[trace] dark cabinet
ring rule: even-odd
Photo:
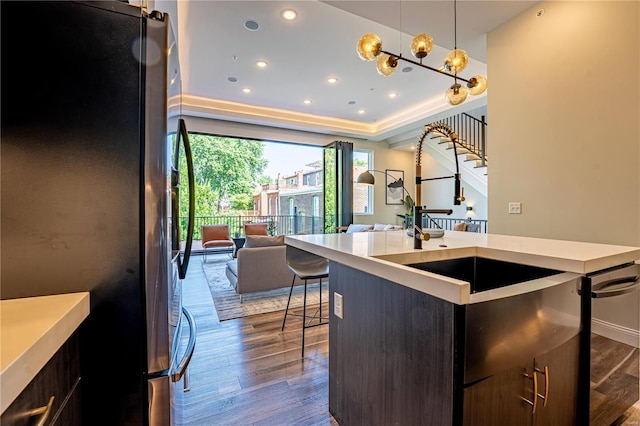
[[[576,335],[571,340],[555,349],[535,358],[536,371],[543,371],[547,368],[548,375],[539,375],[538,391],[547,399],[538,399],[538,409],[534,418],[534,425],[574,425],[577,417],[577,401],[579,350],[579,339]]]
[[[578,385],[578,358],[579,350],[578,335],[557,348],[535,357],[526,365],[520,365],[485,379],[465,389],[464,396],[463,425],[486,426],[499,424],[540,426],[545,425],[575,425],[577,410],[576,390]]]
[[[465,389],[463,399],[463,424],[467,426],[489,426],[500,424],[517,426],[518,425],[531,425],[531,407],[522,400],[527,385],[527,379],[523,374],[526,369],[522,366],[518,366],[488,378]]]
[[[41,425],[55,425],[72,426],[81,424],[80,377],[79,348],[78,331],[76,331],[61,347],[2,415],[0,422],[3,426]],[[44,419],[47,419],[42,423],[38,423]]]
[[[573,279],[538,290],[466,305],[458,305],[393,282],[335,262],[330,263],[329,293],[341,293],[344,315],[342,319],[333,314],[333,296],[330,297],[329,382],[329,410],[340,425],[467,425],[471,426],[494,425],[526,426],[543,425],[563,426],[575,424],[578,383],[579,333],[579,298],[575,296],[576,283]]]

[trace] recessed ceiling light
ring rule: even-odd
[[[412,71],[413,69],[412,67],[408,66],[401,69],[403,70],[400,70],[404,73],[407,73]]]
[[[313,102],[309,99],[307,99],[302,102],[307,105],[308,105],[312,103]]]
[[[229,82],[233,82],[234,83],[238,81],[237,78],[233,77],[228,77],[228,79],[227,79]]]
[[[329,78],[328,77],[327,81],[332,84],[337,82],[337,78],[333,77]]]
[[[391,93],[389,93],[388,96],[390,98],[396,98],[398,96],[397,93],[393,92]]]
[[[352,101],[354,100],[348,102],[349,105],[353,105],[356,104],[356,101]]]
[[[361,114],[365,114],[366,110],[362,109],[361,109],[357,111],[359,112],[357,113]]]
[[[252,20],[246,20],[244,23],[245,30],[246,29],[250,31],[256,31],[259,29],[259,25],[256,21]]]
[[[291,9],[286,9],[282,11],[281,16],[286,20],[291,21],[296,19],[297,17],[297,13],[295,10]]]
[[[257,67],[263,69],[267,67],[269,65],[264,61],[257,61],[255,64]]]
[[[251,93],[251,89],[249,88],[244,88],[241,90],[245,93]]]

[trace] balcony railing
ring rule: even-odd
[[[194,240],[201,240],[201,228],[203,225],[220,224],[228,224],[232,237],[244,237],[243,226],[246,223],[267,223],[269,232],[273,235],[318,234],[323,233],[323,224],[322,217],[315,216],[293,215],[280,215],[250,216],[239,215],[235,216],[207,216],[195,217],[194,236]],[[454,225],[461,222],[476,224],[480,225],[478,232],[483,233],[487,233],[488,227],[488,221],[479,219],[453,218],[423,217],[423,227],[430,228],[440,228],[446,230],[453,230]],[[186,234],[187,222],[187,218],[181,218],[181,236],[184,240]]]
[[[248,223],[267,223],[269,233],[273,235],[314,234],[323,233],[323,222],[322,217],[298,215],[279,215],[251,216],[237,215],[235,216],[203,216],[195,217],[194,228],[194,240],[201,240],[202,236],[201,230],[203,225],[224,224],[228,225],[232,237],[240,237],[244,236],[243,224]],[[186,238],[187,220],[189,219],[180,217],[180,223],[181,227],[180,234],[182,239]]]
[[[475,219],[455,218],[438,218],[432,217],[426,218],[426,216],[423,220],[423,226],[427,228],[440,228],[446,230],[453,230],[454,225],[461,222],[464,222],[468,224],[476,224],[480,225],[477,232],[482,233],[487,233],[488,227],[488,221],[486,220]]]
[[[459,218],[449,218],[433,217],[426,214],[423,218],[422,228],[439,228],[445,230],[453,230],[454,226],[459,223],[462,222],[469,224],[475,224],[479,225],[477,232],[480,233],[488,233],[488,221],[481,219]],[[412,226],[413,217],[409,217],[408,219],[409,225],[407,226]]]

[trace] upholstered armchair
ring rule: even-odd
[[[244,232],[245,236],[252,235],[264,235],[264,236],[268,235],[267,226],[269,225],[266,223],[247,223],[245,224],[244,225]]]
[[[208,251],[219,252],[221,251],[233,254],[235,251],[235,244],[233,240],[230,236],[229,225],[202,225],[202,244],[205,263],[206,261],[206,256]]]

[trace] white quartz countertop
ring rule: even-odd
[[[287,236],[285,240],[286,244],[311,252],[337,262],[415,289],[457,304],[474,303],[531,291],[560,283],[586,274],[640,259],[640,247],[633,247],[536,238],[454,231],[446,231],[443,237],[421,242],[423,249],[413,249],[413,239],[403,230],[397,231],[363,232],[345,234],[322,234]],[[563,274],[475,294],[470,294],[470,283],[405,266],[409,264],[466,257],[475,256],[563,271]]]
[[[0,413],[4,412],[77,328],[88,315],[90,308],[88,292],[64,294],[3,300],[0,303]]]

